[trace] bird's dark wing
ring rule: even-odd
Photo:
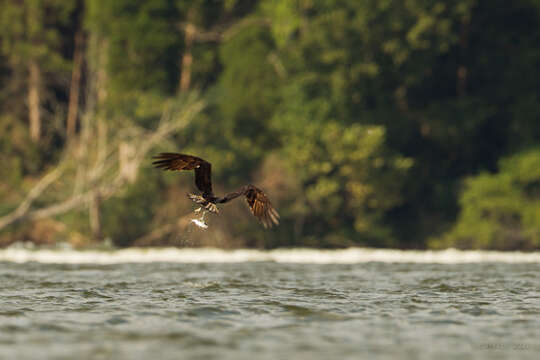
[[[156,167],[166,170],[195,170],[195,181],[197,188],[205,194],[212,194],[211,173],[211,164],[203,159],[193,156],[184,154],[172,153],[161,153],[153,157],[154,160],[152,164]]]
[[[204,193],[202,194],[213,194],[211,180],[211,164],[205,161],[199,166],[195,170],[195,181],[198,189]]]
[[[244,194],[246,198],[247,203],[252,213],[262,224],[266,228],[270,228],[274,225],[279,225],[279,215],[272,205],[268,198],[261,190],[256,187],[252,185],[248,185],[244,190]]]

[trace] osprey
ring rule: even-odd
[[[249,184],[234,192],[229,193],[222,197],[216,197],[213,193],[211,179],[211,164],[203,159],[190,155],[174,153],[161,153],[153,157],[154,160],[152,164],[157,168],[165,170],[179,171],[184,170],[195,170],[195,183],[197,187],[202,193],[201,195],[192,194],[188,194],[189,198],[196,203],[201,205],[199,211],[203,208],[212,213],[218,213],[219,211],[216,204],[220,204],[225,203],[238,197],[244,195],[248,205],[252,213],[260,222],[266,228],[270,228],[275,225],[279,224],[279,215],[263,191],[253,185]]]

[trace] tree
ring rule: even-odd
[[[290,205],[289,216],[296,219],[296,236],[319,246],[371,245],[388,246],[397,244],[395,236],[385,223],[385,214],[403,202],[403,180],[412,164],[412,160],[403,157],[388,149],[385,144],[385,129],[381,126],[354,124],[346,124],[335,118],[329,103],[321,99],[311,99],[294,84],[288,89],[291,95],[285,96],[280,111],[276,113],[272,122],[282,136],[282,158],[294,172],[293,175],[299,184],[300,192],[295,194],[295,200]]]
[[[540,248],[540,150],[534,149],[505,158],[500,161],[500,172],[493,174],[485,173],[466,179],[465,188],[460,197],[461,210],[457,223],[448,233],[441,237],[432,239],[430,243],[431,247],[451,247],[481,249],[510,250],[522,249],[533,250]]]
[[[35,142],[39,141],[43,134],[43,117],[50,118],[44,110],[50,110],[55,104],[55,100],[48,91],[57,78],[61,77],[69,71],[69,62],[62,54],[62,38],[60,34],[62,26],[69,24],[76,0],[70,0],[61,2],[50,0],[31,0],[22,2],[10,0],[3,0],[0,4],[3,13],[0,19],[0,29],[2,44],[2,52],[8,59],[10,70],[13,74],[25,74],[20,78],[15,75],[15,79],[27,78],[18,84],[14,84],[15,87],[24,86],[26,91],[26,99],[30,138]]]
[[[197,154],[212,161],[217,193],[253,181],[269,193],[282,214],[282,225],[273,232],[258,231],[257,225],[232,210],[215,219],[215,236],[198,236],[200,244],[220,246],[278,246],[282,245],[343,246],[356,243],[378,246],[424,247],[428,238],[447,239],[443,234],[459,218],[459,234],[475,227],[462,218],[460,208],[496,232],[516,235],[515,246],[536,247],[527,214],[516,211],[510,218],[521,219],[514,230],[469,210],[468,193],[490,204],[491,195],[481,189],[505,189],[501,202],[525,204],[523,208],[534,208],[517,193],[526,191],[502,175],[510,172],[499,159],[537,148],[540,131],[538,98],[540,17],[538,0],[458,0],[450,3],[433,0],[294,1],[80,0],[0,0],[0,160],[3,164],[0,177],[1,211],[10,222],[58,212],[34,212],[73,198],[56,190],[58,173],[73,186],[73,193],[87,196],[55,220],[98,238],[112,236],[119,245],[169,243],[179,245],[191,203],[176,201],[192,183],[151,173],[121,182],[121,198],[102,190],[90,192],[89,171],[99,175],[101,163],[125,171],[134,167],[109,161],[100,147],[127,160],[139,151],[139,135],[159,129],[162,110],[198,90],[207,105],[188,126],[159,148]],[[428,241],[430,245],[485,246],[452,231],[451,240]],[[123,239],[118,224],[136,221],[129,239]],[[146,196],[144,188],[163,188],[169,196]],[[474,181],[460,197],[462,180],[484,174]],[[44,171],[62,163],[67,167],[46,177]],[[489,236],[489,246],[502,247],[505,241]],[[96,180],[98,189],[114,171]],[[138,207],[148,211],[129,212]]]
[[[56,216],[74,210],[86,207],[97,197],[101,199],[107,199],[121,191],[125,186],[135,180],[141,163],[148,158],[148,151],[176,131],[188,125],[191,121],[202,109],[203,103],[198,99],[191,96],[183,104],[169,104],[162,116],[156,129],[150,132],[144,130],[133,124],[112,138],[107,137],[99,122],[86,122],[83,132],[88,132],[87,142],[81,144],[74,152],[72,148],[67,149],[62,160],[33,186],[24,199],[15,209],[0,218],[0,230],[12,224],[22,221],[39,219]],[[72,191],[66,191],[66,182],[70,185]],[[42,199],[37,207],[35,205],[38,199]],[[61,181],[63,186],[56,185]]]

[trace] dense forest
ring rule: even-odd
[[[540,249],[540,0],[257,0],[0,0],[0,246],[20,241],[48,244],[66,241],[81,247],[110,239],[115,246],[189,246],[248,247],[309,246],[329,248],[351,246],[426,248]],[[210,229],[203,231],[190,224],[193,206],[185,194],[195,189],[192,173],[167,173],[151,168],[151,156],[162,151],[195,154],[213,163],[214,192],[220,194],[251,182],[265,190],[282,216],[280,227],[265,232],[240,200],[227,204],[222,214],[208,218]]]

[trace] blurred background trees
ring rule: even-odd
[[[456,0],[358,1],[134,0],[0,0],[0,195],[0,243],[24,240],[46,243],[60,241],[87,244],[109,237],[117,246],[146,245],[249,247],[302,246],[335,247],[345,246],[442,247],[533,249],[540,248],[538,183],[540,124],[540,2],[533,0]],[[220,217],[211,218],[211,231],[202,232],[188,224],[192,206],[184,196],[193,186],[192,174],[164,174],[149,167],[151,152],[174,151],[197,154],[213,163],[215,190],[220,193],[253,181],[266,190],[282,216],[282,225],[269,233],[258,227],[240,201],[230,204]],[[71,200],[76,194],[87,196],[75,204],[49,214],[42,212]],[[114,191],[102,186],[114,181]]]

